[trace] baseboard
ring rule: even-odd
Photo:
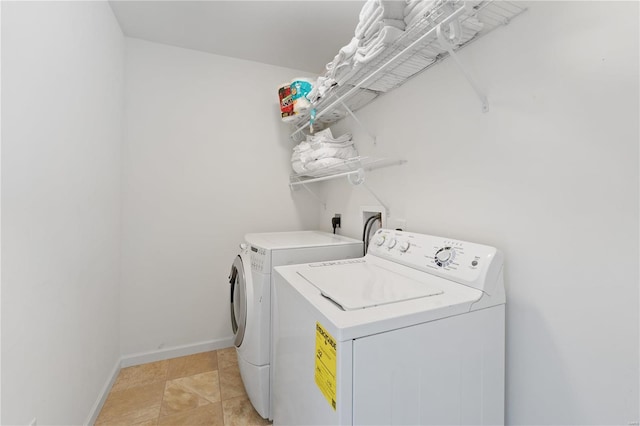
[[[97,419],[98,416],[114,383],[121,368],[183,356],[232,347],[234,339],[233,337],[226,338],[167,348],[159,350],[123,356],[116,363],[99,396],[90,412],[85,425],[93,425]]]
[[[126,355],[121,358],[121,368],[152,362],[209,351],[227,348],[233,346],[233,337],[226,338],[173,347],[141,353]]]
[[[118,359],[115,364],[112,370],[108,379],[100,393],[98,398],[91,409],[85,425],[93,425],[97,419],[98,416],[103,406],[110,391],[112,386],[116,379],[121,367],[121,359]]]

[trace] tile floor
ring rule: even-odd
[[[235,347],[221,350],[208,352],[125,368],[121,370],[96,421],[95,426],[120,425],[142,426],[159,425],[225,425],[266,425],[271,424],[259,416],[248,399],[239,372]]]

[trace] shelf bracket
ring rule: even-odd
[[[437,26],[437,37],[440,45],[455,61],[458,67],[472,87],[481,101],[482,112],[487,113],[489,109],[488,99],[484,93],[479,87],[472,75],[462,63],[454,50],[454,47],[451,42],[456,39],[460,39],[462,32],[460,23],[458,19],[456,19],[446,25],[449,27],[449,34],[447,35],[442,27],[442,23]]]
[[[380,198],[369,186],[365,184],[365,171],[361,168],[354,174],[348,175],[348,179],[350,183],[354,186],[361,186],[369,192],[375,199],[384,209],[387,216],[389,216],[390,212],[388,207]]]
[[[347,112],[354,120],[363,131],[370,137],[373,142],[373,146],[377,145],[377,139],[375,135],[374,135],[370,132],[368,130],[357,117],[346,104],[342,99],[340,102]]]
[[[323,207],[326,211],[326,202],[314,192],[303,182],[297,182],[296,181],[295,186],[300,185],[319,202]],[[293,190],[295,189],[293,183],[290,183],[290,189]]]

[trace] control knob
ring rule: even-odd
[[[384,244],[385,240],[386,239],[384,235],[382,235],[378,237],[375,242],[377,246],[382,246]]]
[[[407,241],[400,243],[398,250],[403,253],[408,251],[409,247],[410,247],[410,243]]]
[[[397,240],[396,239],[393,239],[389,240],[389,241],[387,245],[388,248],[391,249],[397,244]]]
[[[436,255],[436,259],[439,261],[443,263],[447,261],[451,258],[452,254],[452,252],[450,248],[446,247],[439,250]]]

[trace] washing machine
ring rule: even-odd
[[[245,242],[240,245],[240,252],[232,264],[230,276],[231,321],[240,372],[247,393],[252,404],[258,413],[265,418],[271,418],[271,355],[272,270],[275,266],[360,257],[363,250],[361,241],[338,235],[316,231],[300,231],[298,232],[254,233],[245,235]]]
[[[376,232],[366,256],[356,259],[277,267],[274,274],[274,388],[273,417],[274,425],[381,425],[504,424],[505,302],[502,253],[493,247],[447,238],[382,229]]]

